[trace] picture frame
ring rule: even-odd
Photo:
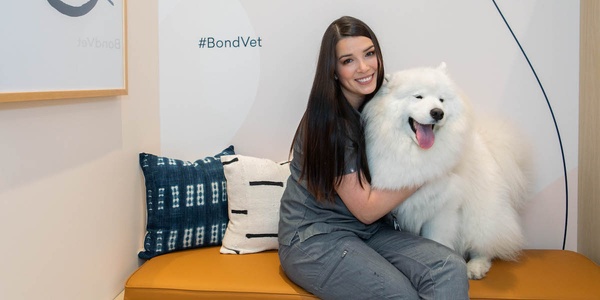
[[[0,39],[5,46],[0,47],[0,102],[13,102],[126,95],[128,91],[127,70],[127,0],[45,0],[32,3],[28,1],[11,1],[0,5],[0,28],[9,29],[0,31]]]

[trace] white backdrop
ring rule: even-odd
[[[286,159],[293,134],[304,110],[313,77],[320,40],[327,24],[343,15],[352,15],[365,21],[377,34],[382,48],[387,72],[415,66],[437,66],[442,60],[447,63],[452,76],[473,102],[476,110],[482,114],[496,114],[513,120],[527,134],[535,148],[536,180],[536,196],[527,208],[524,222],[529,248],[562,249],[567,199],[568,205],[567,249],[576,250],[577,195],[579,19],[579,1],[563,0],[496,1],[529,58],[546,92],[548,104],[532,71],[492,1],[472,0],[447,1],[439,0],[415,1],[283,0],[159,0],[159,39],[161,148],[163,155],[192,160],[216,153],[233,143],[237,153],[279,160]],[[561,149],[554,119],[562,142]]]
[[[0,6],[0,92],[26,92],[68,90],[117,89],[125,87],[124,78],[124,13],[123,0],[99,1],[95,3],[88,0],[50,0],[36,1],[2,0]],[[64,9],[69,9],[82,15],[75,17],[66,15]],[[50,2],[56,6],[63,9],[55,9]]]

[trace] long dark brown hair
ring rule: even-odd
[[[365,151],[363,128],[359,115],[355,113],[353,108],[342,93],[340,84],[335,78],[337,62],[336,51],[336,45],[342,38],[361,36],[369,38],[373,43],[378,63],[377,82],[375,92],[366,96],[362,106],[369,101],[381,86],[384,76],[383,60],[381,50],[375,34],[365,23],[358,19],[348,16],[344,16],[332,22],[326,30],[323,36],[314,79],[306,110],[296,131],[294,141],[301,136],[301,142],[303,155],[301,163],[302,169],[300,178],[306,180],[308,191],[312,193],[318,201],[334,201],[335,187],[340,184],[345,165],[345,149],[349,139],[357,151],[355,164],[359,167],[357,171],[362,186],[362,173],[369,182],[370,176]]]

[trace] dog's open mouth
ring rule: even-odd
[[[409,118],[409,124],[413,132],[415,133],[418,144],[422,149],[428,149],[432,147],[434,143],[435,137],[433,132],[434,124],[421,124],[416,121],[412,118]]]

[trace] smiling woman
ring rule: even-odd
[[[336,53],[338,57],[336,77],[340,84],[343,94],[355,109],[359,109],[364,99],[364,95],[370,94],[374,92],[377,86],[377,71],[379,67],[379,62],[375,52],[375,47],[371,39],[363,36],[347,37],[340,40],[336,46]]]
[[[468,287],[465,262],[460,256],[442,245],[407,232],[394,230],[385,217],[395,206],[401,203],[415,191],[416,186],[388,190],[371,188],[370,172],[366,157],[364,130],[361,114],[363,107],[372,100],[383,83],[384,65],[379,43],[373,31],[362,21],[353,17],[345,16],[332,21],[323,34],[314,80],[306,109],[295,134],[291,148],[290,176],[282,196],[278,229],[279,257],[284,272],[292,281],[322,299],[396,298],[400,296],[412,299],[421,298],[433,298],[434,294],[451,295],[456,299],[468,299]],[[420,274],[436,274],[422,279]]]

